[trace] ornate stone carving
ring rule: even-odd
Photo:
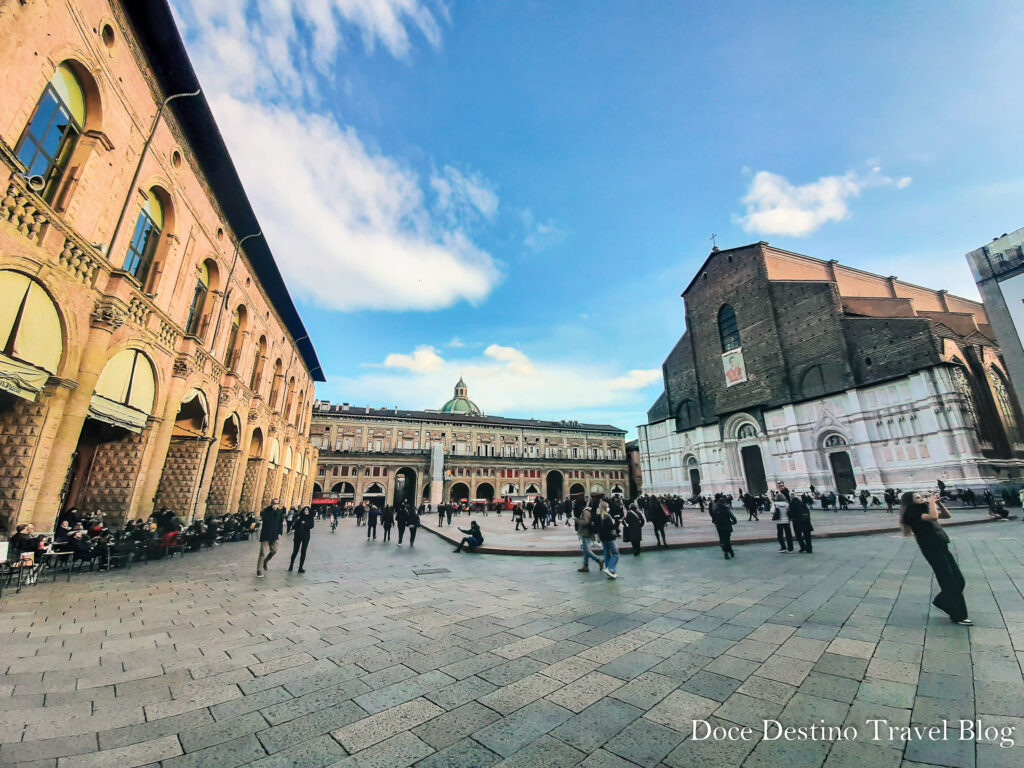
[[[249,411],[248,418],[249,422],[252,422],[258,419],[259,415],[259,411],[256,409],[252,409]]]
[[[189,364],[189,358],[185,355],[179,355],[175,360],[173,364],[172,375],[178,378],[186,378],[190,375],[192,368]]]
[[[101,298],[96,300],[95,306],[91,316],[91,324],[95,327],[102,328],[112,332],[124,324],[126,317],[125,309],[120,301],[109,298]]]

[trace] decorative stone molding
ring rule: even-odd
[[[219,401],[221,405],[226,405],[229,401],[231,397],[231,394],[229,390],[221,390],[219,394]]]
[[[187,378],[193,370],[189,363],[189,358],[185,355],[179,355],[175,360],[173,364],[172,373],[173,376],[179,378]]]
[[[96,300],[95,306],[90,318],[92,326],[112,332],[124,324],[127,315],[123,303],[119,300],[108,297],[103,297]]]
[[[91,286],[97,272],[100,268],[100,262],[71,239],[67,238],[61,251],[58,255],[59,262],[73,277],[84,285]]]
[[[248,421],[251,423],[257,420],[260,415],[258,409],[250,409],[248,416]]]

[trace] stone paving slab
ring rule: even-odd
[[[305,576],[271,568],[265,581],[253,578],[254,545],[240,543],[127,571],[95,574],[6,594],[0,606],[0,766],[96,766],[341,766],[380,767],[581,766],[603,768],[927,766],[1020,766],[1024,748],[1024,529],[1011,524],[957,528],[951,533],[977,627],[955,627],[929,606],[935,583],[913,541],[894,535],[823,539],[808,558],[777,555],[771,547],[745,547],[740,558],[723,562],[715,548],[671,550],[624,558],[615,582],[556,557],[484,558],[454,556],[439,538],[423,537],[414,549],[365,541],[350,520],[336,534],[314,538]],[[1016,744],[1008,749],[989,739],[941,742],[871,738],[865,723],[878,718],[899,729],[961,718],[1012,730]],[[854,738],[769,739],[761,732],[765,718],[793,727],[822,722],[858,730]],[[751,728],[750,739],[693,738],[693,719],[725,729]]]

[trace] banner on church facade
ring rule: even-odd
[[[746,369],[741,347],[726,352],[722,356],[723,366],[726,382],[726,386],[730,387],[747,381]]]

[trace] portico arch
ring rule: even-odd
[[[564,481],[562,473],[557,470],[552,470],[547,473],[545,481],[547,499],[557,501],[563,500],[564,495]]]

